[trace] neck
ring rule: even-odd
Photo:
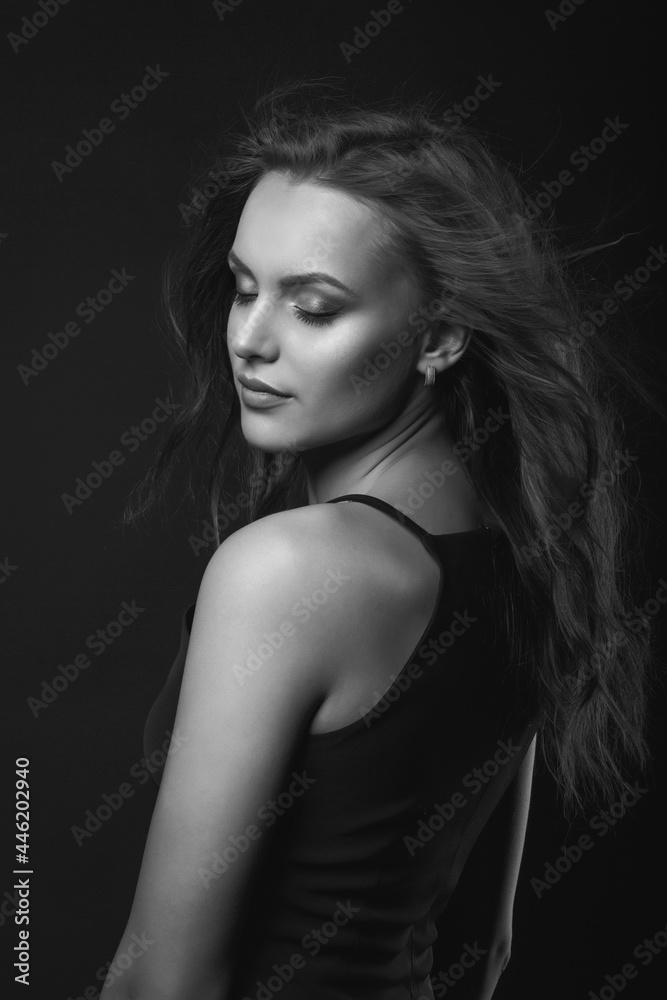
[[[309,504],[322,503],[338,496],[353,493],[373,495],[385,500],[409,515],[414,512],[427,530],[466,530],[480,523],[474,491],[465,474],[461,461],[454,452],[454,441],[441,412],[430,402],[418,397],[388,424],[366,435],[302,453],[301,458],[306,474]]]

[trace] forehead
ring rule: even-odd
[[[377,252],[382,243],[381,223],[372,208],[342,191],[310,181],[292,181],[283,173],[273,172],[262,177],[249,195],[242,212],[234,242],[234,250],[253,271],[275,277],[287,271],[321,270],[330,272],[343,281],[355,286],[355,277],[361,274],[367,281],[382,282],[389,279],[389,255]]]

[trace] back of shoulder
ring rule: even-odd
[[[237,530],[224,541],[211,558],[209,566],[240,577],[248,574],[257,586],[273,587],[279,582],[283,589],[293,585],[304,588],[335,561],[350,563],[345,553],[346,549],[334,511],[323,504],[316,504],[270,514]]]
[[[336,549],[335,519],[329,509],[315,505],[269,515],[238,529],[223,542],[209,560],[198,593],[190,646],[207,645],[211,636],[222,650],[239,650],[234,655],[241,658],[256,650],[261,659],[269,644],[273,651],[269,656],[274,669],[279,670],[285,682],[302,692],[308,690],[318,695],[328,690],[337,673],[339,636],[343,633],[346,616],[343,605],[349,606],[348,589],[355,577],[344,553]]]
[[[225,540],[210,559],[202,586],[211,597],[209,605],[217,607],[231,621],[241,623],[249,616],[292,634],[291,649],[299,648],[323,665],[330,681],[335,683],[342,665],[355,658],[359,636],[386,635],[389,622],[399,623],[402,615],[418,615],[425,599],[429,599],[435,583],[431,556],[422,551],[418,564],[413,563],[415,538],[403,538],[401,533],[390,534],[393,525],[368,513],[367,509],[343,510],[341,505],[316,504],[271,514],[239,529]]]
[[[341,514],[330,505],[317,504],[268,515],[239,529],[226,539],[211,557],[205,573],[206,589],[217,592],[222,607],[241,613],[243,604],[263,611],[267,618],[284,620],[303,625],[312,619],[323,641],[335,644],[349,626],[349,612],[367,591],[372,567],[355,544],[354,533],[346,530]]]

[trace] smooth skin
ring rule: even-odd
[[[258,810],[290,786],[290,753],[308,733],[338,728],[359,717],[360,705],[371,705],[411,653],[428,620],[437,593],[438,569],[416,535],[381,512],[359,503],[324,504],[325,500],[348,493],[372,494],[400,506],[409,487],[448,458],[458,466],[450,434],[423,383],[427,363],[441,372],[461,358],[467,344],[466,330],[443,320],[405,347],[382,375],[357,392],[353,378],[407,327],[412,279],[408,273],[377,262],[373,250],[380,233],[373,210],[342,192],[273,173],[262,177],[246,201],[229,259],[241,298],[232,306],[228,326],[228,348],[234,373],[259,378],[291,398],[267,410],[241,403],[242,432],[248,442],[272,453],[287,449],[300,453],[307,473],[309,506],[273,514],[240,528],[224,541],[209,561],[200,586],[174,727],[183,744],[167,758],[127,926],[116,955],[127,952],[134,933],[154,942],[100,996],[112,1000],[226,1000],[237,934],[248,895],[271,839],[265,831],[218,878],[206,879],[201,872],[257,819]],[[509,789],[518,807],[506,808],[502,835],[495,839],[497,881],[480,889],[497,916],[487,934],[488,955],[476,1000],[487,1000],[509,954],[512,905],[525,832],[534,744]],[[479,523],[474,494],[461,468],[412,518],[433,534],[469,530]],[[238,671],[268,632],[280,632],[288,621],[296,627],[251,678]],[[291,610],[333,574],[341,584],[308,620],[295,621]],[[306,277],[313,271],[326,273],[346,291],[321,278]],[[470,936],[481,937],[471,913]]]

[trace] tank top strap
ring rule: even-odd
[[[400,523],[405,525],[410,528],[421,538],[432,538],[432,535],[409,517],[386,501],[374,496],[363,494],[349,494],[333,498],[325,502],[329,503],[353,500],[368,504],[384,511]]]

